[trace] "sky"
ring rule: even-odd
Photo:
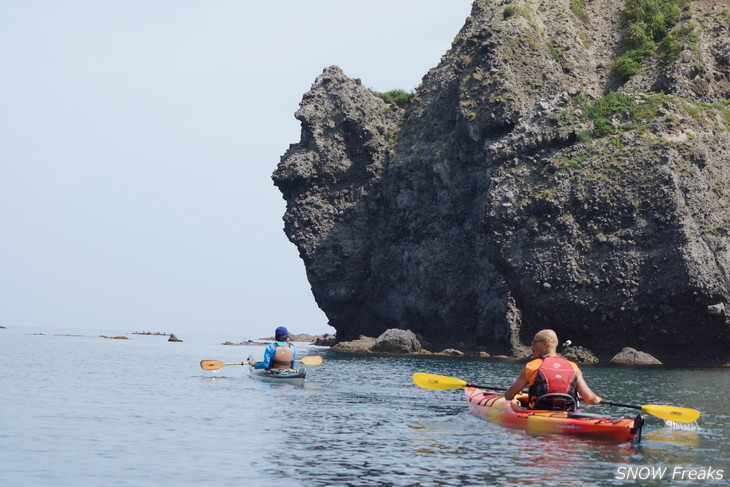
[[[284,200],[270,177],[288,146],[300,140],[300,123],[293,117],[302,97],[325,67],[336,65],[374,91],[415,90],[429,69],[436,66],[470,13],[471,0],[371,0],[360,2],[337,0],[0,0],[0,325],[4,327],[106,330],[116,333],[138,331],[227,334],[234,338],[270,336],[275,326],[286,325],[292,333],[334,333],[317,306],[296,248],[283,233]]]

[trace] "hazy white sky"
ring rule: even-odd
[[[297,334],[334,332],[314,301],[301,259],[283,232],[284,201],[270,178],[288,144],[299,141],[300,124],[293,116],[303,95],[325,66],[336,65],[374,90],[414,89],[447,50],[470,12],[471,0],[370,0],[366,2],[339,0],[0,0],[0,307],[0,324],[7,327],[82,328],[125,333],[137,330],[228,333],[232,338],[270,335],[275,326],[284,325]]]

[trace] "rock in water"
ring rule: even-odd
[[[379,336],[376,341],[371,350],[375,352],[404,353],[412,353],[419,352],[422,347],[415,334],[411,330],[389,329]]]
[[[661,365],[660,361],[648,353],[642,352],[629,347],[627,347],[613,357],[610,361],[611,363],[628,364]]]

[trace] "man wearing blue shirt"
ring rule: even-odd
[[[275,329],[275,342],[268,345],[266,348],[263,361],[257,362],[249,360],[249,364],[254,366],[255,369],[289,369],[294,368],[294,364],[296,360],[296,348],[288,342],[288,331],[285,327],[281,326]]]

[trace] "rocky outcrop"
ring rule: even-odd
[[[306,94],[296,115],[302,125],[302,139],[290,147],[272,178],[288,202],[284,218],[285,230],[291,241],[296,244],[304,262],[317,304],[338,322],[350,322],[346,333],[337,336],[343,341],[352,340],[361,334],[378,336],[383,330],[382,320],[370,313],[364,303],[357,304],[370,272],[367,263],[372,253],[372,212],[376,206],[373,191],[380,180],[395,141],[401,115],[399,108],[387,104],[361,85],[360,81],[347,78],[339,68],[331,67],[317,79],[311,91]]]
[[[327,334],[323,335],[314,335],[306,333],[298,334],[290,333],[287,337],[287,342],[304,342],[316,344],[323,344],[320,342],[329,341],[333,341],[334,335]],[[265,341],[265,344],[270,343],[275,341],[275,337],[273,336],[258,339]]]
[[[304,333],[302,334],[290,334],[288,337],[288,341],[293,342],[313,342],[317,337],[311,334],[308,334]]]
[[[375,352],[398,353],[416,353],[421,351],[422,347],[415,334],[411,330],[389,329],[377,338],[375,344],[371,347],[371,351]]]
[[[259,342],[252,340],[248,339],[250,340],[246,340],[239,342],[225,341],[222,345],[230,346],[251,345],[268,345],[268,343],[264,342]]]
[[[384,353],[407,354],[430,354],[431,352],[422,347],[421,343],[413,331],[394,328],[387,330],[376,338],[364,336],[360,336],[357,340],[339,342],[331,346],[332,350],[343,352],[365,352]],[[464,353],[455,349],[446,349],[437,354],[445,355],[464,356]],[[485,352],[479,352],[471,355],[482,357],[489,357],[489,354]]]
[[[590,351],[580,346],[571,346],[563,349],[560,355],[569,360],[579,363],[598,363],[599,359]]]
[[[464,352],[461,351],[456,349],[451,348],[447,348],[440,352],[440,355],[461,356],[465,356]]]
[[[647,60],[645,68],[621,87],[612,66],[621,48],[623,0],[594,0],[585,4],[586,15],[577,14],[569,0],[516,0],[509,4],[476,0],[469,18],[438,66],[427,72],[407,110],[387,103],[336,67],[326,68],[303,99],[295,116],[302,122],[302,139],[287,150],[272,178],[286,200],[285,231],[303,259],[315,299],[342,341],[378,335],[391,328],[410,329],[431,349],[485,350],[493,354],[530,355],[527,343],[536,331],[549,326],[604,360],[626,345],[646,350],[666,362],[727,363],[730,325],[725,309],[730,297],[730,120],[728,104],[730,72],[727,16],[711,2],[693,2],[676,27],[698,35],[674,46],[674,58],[658,52]],[[690,57],[696,69],[686,69]]]
[[[376,338],[364,336],[360,336],[358,339],[349,341],[340,341],[330,348],[336,351],[361,352],[370,352],[372,348],[376,342]]]
[[[627,347],[613,357],[610,361],[610,363],[636,365],[661,365],[661,362],[650,354]]]
[[[320,346],[332,346],[337,343],[336,335],[330,334],[324,334],[324,335],[316,337],[312,342],[313,345]]]

